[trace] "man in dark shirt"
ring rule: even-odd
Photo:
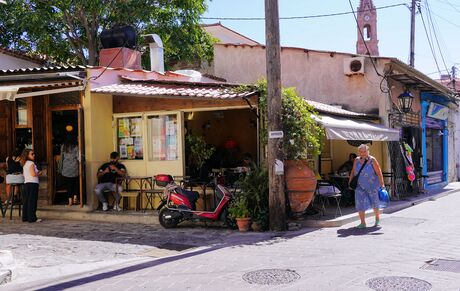
[[[354,161],[357,156],[356,154],[352,153],[349,154],[349,159],[343,164],[339,167],[338,172],[341,173],[345,173],[349,174],[351,171],[352,170]]]
[[[116,194],[114,206],[114,210],[119,211],[121,210],[120,205],[119,207],[120,195],[122,189],[121,185],[116,185],[116,179],[119,177],[124,177],[126,174],[126,168],[123,164],[119,163],[119,152],[112,152],[110,155],[110,162],[104,164],[98,169],[97,175],[99,183],[97,184],[95,189],[95,193],[97,197],[103,206],[103,211],[108,211],[108,205],[107,200],[102,193],[107,190],[115,192]]]

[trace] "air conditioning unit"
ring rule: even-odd
[[[355,75],[359,74],[364,75],[364,62],[365,58],[363,57],[355,57],[351,58],[348,58],[344,59],[344,74],[349,76],[351,75]]]

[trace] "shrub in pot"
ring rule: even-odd
[[[250,212],[248,207],[246,198],[242,195],[235,197],[228,209],[229,217],[236,220],[236,222],[238,226],[239,231],[240,231],[244,232],[249,230],[251,220],[250,216]]]
[[[294,88],[282,88],[282,129],[284,134],[282,144],[285,161],[285,176],[289,202],[291,211],[294,215],[299,216],[304,212],[312,200],[316,186],[316,178],[314,172],[308,165],[307,159],[319,154],[321,149],[321,140],[323,135],[323,131],[315,119],[316,112],[312,106],[308,104],[304,97],[298,95]],[[259,81],[256,86],[256,89],[259,93],[259,108],[261,116],[267,117],[267,89],[266,81]],[[261,125],[260,138],[262,145],[266,145],[268,140],[267,125],[267,118],[264,118]]]
[[[190,162],[189,166],[196,172],[196,176],[202,178],[203,174],[201,172],[207,160],[211,157],[216,148],[208,146],[206,142],[202,136],[192,134],[188,134],[185,139],[186,143],[186,147],[189,152],[189,162]]]

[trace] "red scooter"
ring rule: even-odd
[[[215,181],[215,198],[219,201],[216,208],[212,211],[196,211],[196,203],[199,197],[199,193],[195,191],[189,191],[175,184],[171,175],[162,175],[164,174],[155,176],[155,182],[158,186],[165,187],[163,194],[163,200],[157,209],[160,209],[159,216],[159,223],[165,228],[175,228],[180,222],[188,220],[207,221],[217,221],[219,220],[227,222],[227,210],[232,197],[232,195],[228,189]]]

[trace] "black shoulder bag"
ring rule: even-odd
[[[353,190],[355,190],[357,187],[359,177],[361,172],[368,161],[368,159],[366,159],[364,163],[361,167],[357,175],[353,177],[349,185],[349,188]]]

